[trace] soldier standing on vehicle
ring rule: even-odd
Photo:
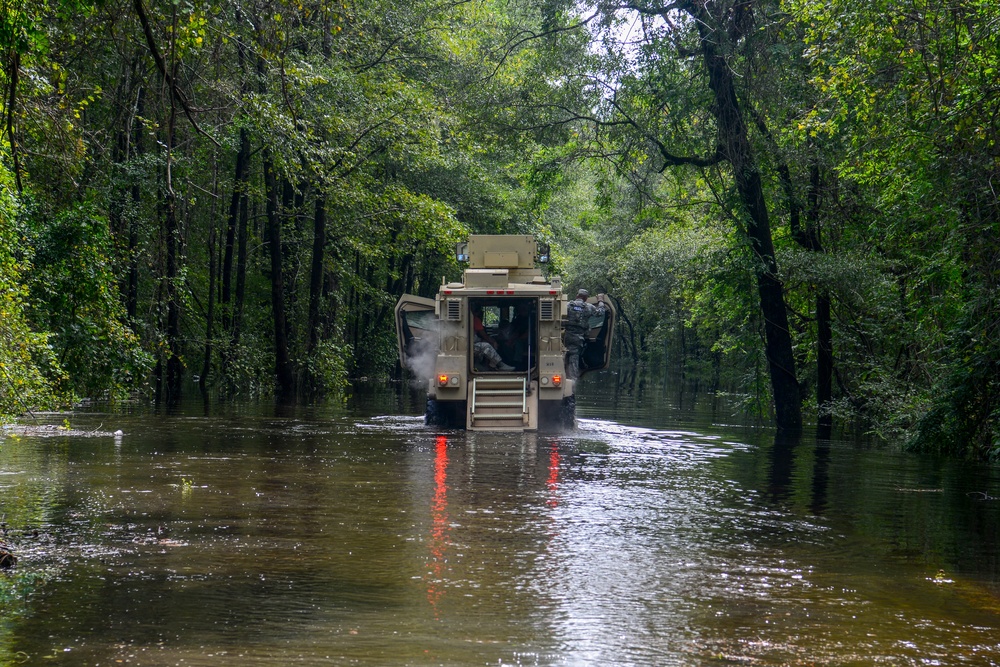
[[[586,342],[586,333],[590,326],[590,318],[601,313],[605,313],[609,310],[604,301],[604,294],[598,294],[597,298],[598,302],[596,306],[588,303],[589,293],[586,289],[579,289],[576,298],[567,304],[567,318],[564,335],[564,342],[566,350],[566,374],[569,379],[577,380],[580,375],[580,357]]]

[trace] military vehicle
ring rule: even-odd
[[[505,431],[551,430],[574,426],[576,380],[566,377],[566,352],[563,336],[569,301],[558,276],[545,277],[538,265],[548,262],[548,248],[526,235],[474,235],[456,247],[457,260],[466,265],[461,282],[442,282],[435,299],[403,295],[395,309],[400,361],[428,388],[426,422],[431,425],[478,430]],[[615,319],[613,305],[606,300],[607,310],[587,320],[586,342],[580,357],[581,374],[608,367]]]

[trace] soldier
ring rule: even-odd
[[[489,365],[492,370],[497,370],[506,372],[513,371],[514,367],[504,363],[497,349],[498,345],[485,329],[482,320],[482,306],[476,304],[473,308],[473,326],[475,338],[474,345],[475,356]]]
[[[566,374],[569,379],[577,380],[580,375],[580,356],[586,343],[586,332],[588,331],[590,318],[600,313],[609,311],[604,301],[604,294],[597,294],[598,302],[596,306],[587,302],[590,293],[585,289],[580,289],[575,299],[567,305],[567,318],[564,335],[564,342],[566,350]]]

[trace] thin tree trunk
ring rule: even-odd
[[[216,229],[214,221],[210,231],[209,242],[209,293],[206,320],[206,337],[202,369],[199,379],[199,387],[203,395],[207,397],[207,380],[211,367],[211,361],[214,333],[213,329],[215,314],[216,282],[217,267],[216,254]]]
[[[233,309],[233,316],[231,340],[233,346],[237,346],[240,340],[245,301],[249,228],[249,200],[245,192],[240,199],[239,222],[237,230],[236,288]]]
[[[13,45],[9,46],[8,71],[9,86],[6,113],[6,131],[9,143],[16,189],[19,194],[23,189],[21,178],[20,155],[17,137],[15,132],[14,117],[16,113],[17,91],[19,84],[20,54]]]
[[[140,178],[132,176],[131,199],[133,207],[128,223],[128,241],[127,245],[128,267],[128,279],[126,293],[126,309],[129,321],[134,328],[137,314],[139,274],[139,258],[138,254],[139,236],[139,219],[138,210],[141,199]],[[136,96],[134,112],[131,123],[133,156],[139,157],[143,151],[143,138],[144,134],[142,124],[136,120],[144,113],[144,106],[145,88],[139,87]]]
[[[278,402],[289,403],[294,401],[295,395],[294,373],[289,353],[289,342],[287,336],[286,314],[283,278],[281,230],[281,217],[279,211],[279,184],[275,175],[269,149],[265,149],[263,157],[264,178],[265,182],[267,231],[270,259],[271,300],[272,306],[277,394]]]
[[[282,267],[283,272],[282,281],[283,297],[286,315],[285,326],[285,339],[288,343],[290,352],[292,346],[297,339],[294,317],[286,314],[297,312],[296,269],[297,265],[295,249],[295,244],[300,237],[297,232],[299,208],[297,204],[300,196],[299,190],[286,177],[280,180],[282,193],[280,214],[281,228],[283,240],[288,236],[292,237],[292,242],[283,242],[281,247]]]
[[[167,301],[167,327],[166,334],[169,353],[166,366],[167,376],[167,405],[176,405],[181,399],[184,368],[180,320],[181,308],[179,290],[180,271],[181,237],[177,216],[177,199],[172,184],[173,152],[176,136],[176,115],[175,96],[171,90],[166,133],[166,228],[167,273],[166,279]],[[174,71],[178,66],[171,53],[171,59]],[[173,24],[176,29],[176,9],[173,13]],[[173,51],[175,40],[171,39],[171,52]],[[176,70],[172,74],[175,81]],[[172,85],[168,80],[167,85]]]
[[[833,372],[834,367],[832,323],[831,318],[831,304],[828,288],[818,287],[816,294],[817,345],[817,389],[818,425],[827,431],[832,425],[832,416],[830,409],[832,398]],[[821,242],[819,224],[819,199],[821,183],[821,176],[818,163],[814,160],[810,167],[809,205],[807,217],[806,238],[810,249],[818,253],[824,252]]]
[[[246,129],[241,128],[239,149],[236,158],[233,190],[228,213],[222,273],[222,288],[221,301],[223,316],[223,327],[230,332],[232,325],[232,311],[231,307],[233,267],[236,248],[241,207],[246,190],[249,177],[249,164],[250,148],[249,135]]]
[[[213,153],[212,186],[212,201],[209,214],[210,224],[210,231],[208,243],[209,265],[209,277],[208,300],[206,319],[206,334],[202,370],[199,376],[198,383],[203,396],[207,401],[207,379],[211,370],[211,361],[213,350],[215,307],[217,294],[219,258],[217,254],[217,213],[218,191],[218,163],[217,156]]]
[[[340,292],[340,279],[337,270],[324,270],[323,287],[323,302],[328,305],[328,313],[323,319],[322,337],[331,337],[336,330],[339,314]],[[339,249],[336,243],[329,244],[332,266],[337,267],[341,266],[342,260]]]
[[[223,365],[227,365],[233,349],[239,341],[242,318],[245,283],[247,231],[247,192],[250,174],[250,158],[251,152],[249,131],[241,126],[239,147],[234,168],[234,184],[228,214],[221,280],[222,292],[220,299],[222,306],[223,326],[229,337],[229,344],[224,354]],[[237,58],[241,81],[241,97],[245,98],[251,91],[248,73],[248,57],[245,42],[240,35],[237,40]],[[232,291],[234,255],[236,266],[236,293],[234,304]],[[243,24],[242,11],[238,6],[234,12],[237,25]],[[258,73],[262,74],[259,62]]]
[[[308,318],[308,352],[312,353],[318,344],[320,339],[321,318],[320,309],[322,298],[324,271],[324,258],[326,242],[326,209],[325,198],[321,196],[316,198],[313,231],[313,242],[310,273],[310,288]]]
[[[353,284],[350,288],[350,294],[346,317],[350,318],[351,326],[350,338],[356,357],[359,349],[360,331],[360,322],[361,318],[360,309],[360,299],[359,290]],[[359,250],[355,250],[354,257],[354,276],[360,278],[361,274],[361,259]]]
[[[166,336],[169,350],[166,367],[166,395],[168,403],[175,404],[181,399],[183,368],[180,323],[180,303],[178,290],[179,272],[179,231],[176,214],[176,199],[173,192],[166,193],[165,227],[167,260],[166,273],[167,319]]]

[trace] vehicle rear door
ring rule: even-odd
[[[607,368],[610,362],[615,320],[614,306],[606,298],[605,303],[607,310],[591,317],[586,335],[587,341],[582,354],[581,363],[581,372],[596,370]],[[591,302],[596,304],[596,299],[591,298]]]
[[[436,353],[438,345],[438,320],[435,311],[435,300],[408,294],[403,294],[395,308],[395,314],[398,350],[401,364],[412,368],[417,359],[425,358],[430,353]]]

